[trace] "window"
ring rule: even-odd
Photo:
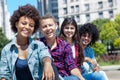
[[[99,12],[99,18],[103,18],[103,12]]]
[[[51,0],[54,1],[58,1],[56,0]]]
[[[67,0],[63,0],[63,4],[67,4]]]
[[[76,21],[79,22],[80,22],[80,16],[78,14],[76,17]]]
[[[113,7],[113,1],[112,0],[108,0],[109,7]]]
[[[72,15],[71,18],[75,18],[76,17]]]
[[[67,8],[63,8],[63,14],[67,14]]]
[[[113,18],[113,11],[109,11],[109,18]]]
[[[70,0],[70,2],[74,2],[74,0]]]
[[[58,19],[58,16],[56,15],[54,15],[55,19]]]
[[[86,14],[86,22],[90,22],[90,15],[88,14]]]
[[[58,13],[58,9],[52,9],[52,13]]]
[[[85,4],[85,11],[89,11],[90,7],[90,5],[89,4]]]
[[[74,13],[74,6],[71,6],[71,13]]]
[[[76,5],[76,12],[79,12],[79,5]]]
[[[98,2],[98,7],[99,9],[103,8],[103,2]]]
[[[58,4],[56,3],[52,3],[52,7],[55,8],[53,7],[58,7]]]

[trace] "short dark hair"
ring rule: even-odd
[[[83,25],[79,28],[79,33],[80,37],[84,34],[88,33],[88,34],[92,36],[92,40],[90,44],[94,44],[99,38],[99,33],[97,28],[96,25],[95,25],[91,23],[87,23]]]
[[[19,8],[15,11],[14,12],[10,19],[11,28],[15,34],[16,32],[17,34],[17,29],[15,23],[16,25],[17,20],[18,22],[21,16],[22,17],[23,16],[32,18],[35,22],[34,29],[33,33],[35,33],[39,27],[39,23],[40,15],[38,10],[33,6],[29,4],[27,4],[23,6],[19,6]]]

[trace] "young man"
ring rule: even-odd
[[[39,39],[44,42],[48,47],[52,57],[54,59],[54,63],[57,68],[60,75],[65,80],[84,80],[84,79],[81,74],[79,70],[76,65],[72,56],[72,51],[70,45],[68,44],[64,41],[59,38],[56,37],[57,22],[56,24],[54,17],[50,15],[46,15],[42,17],[40,21],[40,29],[44,36],[44,38]]]

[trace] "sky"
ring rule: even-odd
[[[28,3],[35,6],[36,8],[37,6],[37,0],[6,0],[7,7],[9,12],[10,12],[10,15],[12,15],[14,11],[18,9],[18,7],[24,5]]]

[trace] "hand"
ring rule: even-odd
[[[97,65],[95,66],[94,67],[94,72],[98,72],[99,70],[99,66]]]
[[[55,76],[54,71],[52,66],[51,59],[49,57],[45,57],[43,60],[44,68],[43,73],[42,80],[54,80]]]
[[[0,80],[7,80],[5,78],[1,78]]]
[[[54,80],[55,74],[54,76],[54,71],[50,62],[46,62],[44,65],[43,76],[42,75],[42,80]]]
[[[86,60],[92,64],[93,66],[93,68],[94,72],[99,71],[99,69],[98,65],[96,61],[92,59],[87,57]]]
[[[94,72],[98,72],[99,70],[99,68],[97,62],[91,59],[91,63],[93,64],[94,68]]]
[[[85,80],[82,76],[80,79],[81,80]]]

